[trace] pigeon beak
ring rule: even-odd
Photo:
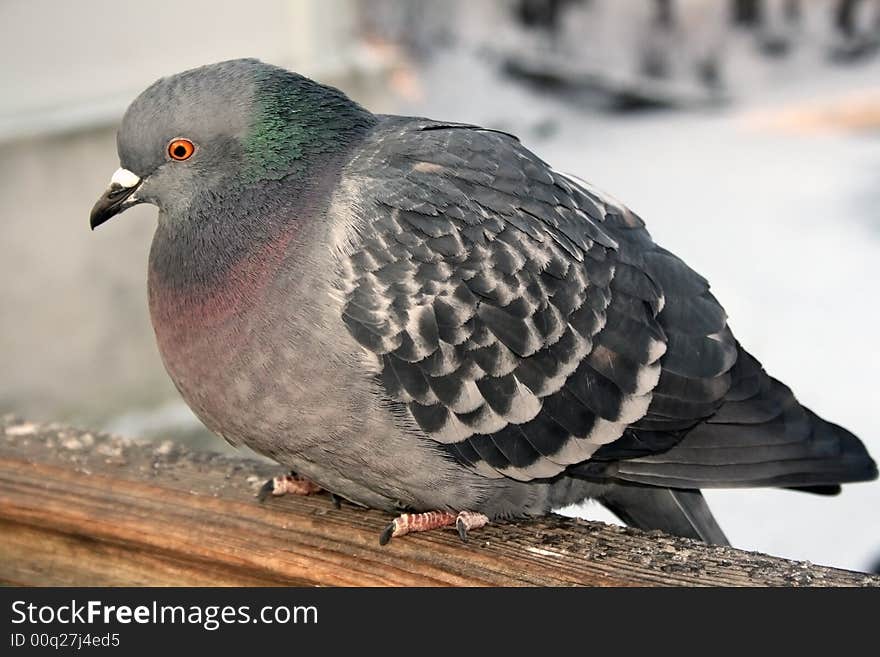
[[[141,178],[127,169],[120,168],[113,174],[110,185],[94,206],[90,214],[90,226],[92,230],[124,210],[140,202],[134,194],[142,182]]]

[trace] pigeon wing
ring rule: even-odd
[[[611,230],[634,230],[633,240],[651,243],[640,220],[623,207],[610,207],[580,184],[556,172],[507,134],[460,125],[389,120],[380,136],[349,165],[344,185],[355,189],[359,216],[350,233],[343,276],[344,320],[353,336],[378,359],[382,388],[426,434],[462,462],[490,477],[506,476],[522,480],[551,477],[591,457],[599,448],[620,438],[628,425],[644,417],[661,374],[659,360],[666,350],[666,336],[656,317],[662,305],[662,292],[637,265],[617,280],[619,245]]]
[[[877,470],[856,437],[800,407],[789,389],[769,376],[734,340],[724,310],[710,292],[708,283],[678,258],[654,243],[637,214],[583,182],[555,171],[507,134],[466,125],[389,117],[348,165],[342,187],[356,216],[345,237],[341,286],[345,301],[343,318],[350,332],[376,359],[380,388],[400,414],[460,462],[489,477],[529,480],[567,474],[682,488],[737,485],[822,486],[867,477]]]

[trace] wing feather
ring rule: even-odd
[[[375,132],[344,171],[345,206],[356,209],[341,244],[340,289],[344,299],[342,319],[357,342],[377,360],[379,389],[453,459],[485,476],[527,480],[569,475],[682,488],[716,485],[822,486],[869,473],[874,466],[856,438],[800,406],[786,387],[766,375],[758,363],[739,347],[706,280],[672,254],[654,243],[637,214],[580,180],[557,173],[509,135],[472,126],[389,117]]]

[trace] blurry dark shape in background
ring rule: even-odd
[[[733,6],[732,19],[735,24],[752,27],[758,25],[761,21],[762,17],[760,0],[734,0],[732,4]]]
[[[566,5],[585,1],[583,0],[519,0],[515,8],[517,19],[526,27],[545,30],[553,35],[560,30],[563,15],[563,10]]]
[[[596,30],[589,19],[590,9],[601,25],[602,4],[585,0],[518,0],[512,7],[513,18],[524,30],[537,32],[545,47],[527,51],[515,50],[504,55],[503,69],[509,74],[546,90],[567,94],[581,102],[598,99],[601,106],[617,110],[713,105],[730,99],[737,91],[724,85],[723,66],[725,42],[733,28],[753,33],[758,52],[767,58],[767,65],[790,54],[799,44],[812,38],[805,26],[804,0],[730,0],[728,8],[720,17],[725,25],[712,31],[713,38],[701,52],[692,53],[688,65],[681,67],[682,52],[694,34],[694,14],[699,27],[705,28],[706,19],[697,14],[706,10],[683,0],[644,0],[642,12],[631,12],[638,37],[629,43],[635,54],[634,64],[610,68],[605,60],[596,60]],[[880,43],[880,0],[836,0],[822,18],[830,37],[825,47],[830,59],[841,64],[853,62],[876,52]],[[580,22],[581,32],[578,39],[566,41],[565,26],[572,12],[586,9],[587,19]]]
[[[838,34],[838,42],[832,50],[832,57],[842,62],[852,61],[876,52],[880,46],[880,8],[875,0],[844,0],[840,0],[835,13],[835,24]],[[873,3],[873,16],[871,9]]]
[[[768,0],[734,0],[732,18],[734,23],[756,31],[759,36],[759,47],[769,56],[779,56],[787,54],[802,27],[804,15],[804,2],[810,0],[783,0],[773,3]],[[844,62],[855,60],[875,52],[880,42],[880,5],[874,0],[836,0],[826,17],[834,33],[834,40],[829,47],[829,55],[834,59]],[[774,13],[767,10],[774,5],[779,10]],[[775,21],[773,15],[779,16]]]

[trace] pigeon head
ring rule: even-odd
[[[314,82],[299,75],[249,58],[204,66],[158,80],[135,99],[125,113],[116,141],[121,166],[112,176],[110,185],[91,211],[90,222],[92,229],[119,213],[139,203],[150,203],[160,207],[162,217],[185,220],[193,216],[192,209],[207,201],[213,203],[265,184],[294,176],[304,176],[320,159],[345,149],[375,121],[374,116],[335,89]]]

